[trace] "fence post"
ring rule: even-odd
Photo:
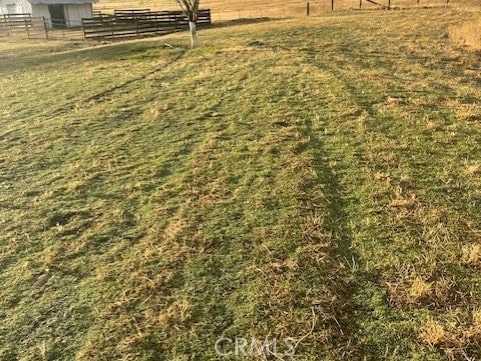
[[[359,9],[362,9],[362,0],[360,0],[359,3]]]
[[[10,35],[11,31],[11,28],[8,22],[7,21],[7,15],[4,15],[5,26],[7,33],[7,35]]]
[[[82,26],[83,40],[86,41],[86,35],[84,22],[84,18],[81,19]],[[103,24],[103,19],[101,21]]]
[[[25,30],[27,33],[27,39],[30,39],[30,26],[32,25],[27,19],[23,19],[23,21],[25,24]]]
[[[331,0],[331,11],[334,11],[334,0]]]
[[[10,34],[8,26],[6,19],[6,15],[4,14],[3,14],[5,29],[7,36]]]
[[[47,22],[45,17],[42,17],[43,25],[44,25],[45,35],[46,39],[49,39],[48,33],[48,29]]]
[[[307,2],[306,7],[307,16],[311,15],[310,14],[310,4],[311,3]]]
[[[170,20],[171,16],[174,16],[175,28],[177,31],[179,28],[179,19],[177,15],[175,14],[170,14],[169,18]]]

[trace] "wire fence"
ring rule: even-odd
[[[202,7],[211,9],[212,21],[218,21],[268,17],[275,18],[303,17],[308,14],[314,16],[331,11],[361,9],[365,10],[384,9],[438,7],[448,6],[455,7],[476,7],[481,8],[481,0],[287,0],[283,1],[279,0],[268,1],[264,0],[201,0]],[[121,3],[124,8],[149,8],[153,11],[162,10],[176,10],[178,6],[175,0],[126,0]],[[112,0],[101,0],[93,6],[95,10],[108,13],[113,11],[118,5],[118,1]]]

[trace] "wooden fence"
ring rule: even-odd
[[[32,26],[32,18],[30,14],[5,14],[0,16],[0,26],[4,32],[8,34],[20,31],[24,31]]]
[[[114,15],[98,13],[92,18],[82,19],[82,27],[85,40],[96,40],[122,38],[137,37],[172,33],[188,29],[188,19],[182,11],[157,11],[153,12],[148,9],[134,9],[130,10],[115,10]],[[198,27],[203,27],[211,24],[211,14],[209,8],[204,10],[199,10],[198,23]]]
[[[31,14],[8,14],[0,16],[0,35],[18,35],[22,37],[33,38],[44,38],[48,37],[48,32],[46,23],[45,18],[41,17],[32,17]]]

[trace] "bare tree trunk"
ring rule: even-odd
[[[185,15],[188,19],[191,38],[191,46],[192,48],[196,47],[198,43],[197,34],[197,21],[198,17],[199,7],[200,0],[176,0]]]
[[[195,48],[196,47],[198,43],[197,34],[197,27],[196,22],[193,21],[189,21],[189,26],[191,38],[191,48]]]

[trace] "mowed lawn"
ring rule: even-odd
[[[234,26],[200,31],[200,48],[189,51],[187,34],[114,44],[21,41],[2,38],[0,53],[0,360],[233,360],[235,345],[224,341],[222,352],[233,352],[229,358],[216,355],[215,343],[220,337],[256,340],[294,338],[296,360],[473,360],[481,358],[481,77],[480,56],[449,41],[449,28],[477,18],[475,11],[435,10],[340,12],[319,17]],[[294,359],[284,354],[240,354],[238,359],[255,360]],[[52,277],[39,288],[38,278],[48,268]]]

